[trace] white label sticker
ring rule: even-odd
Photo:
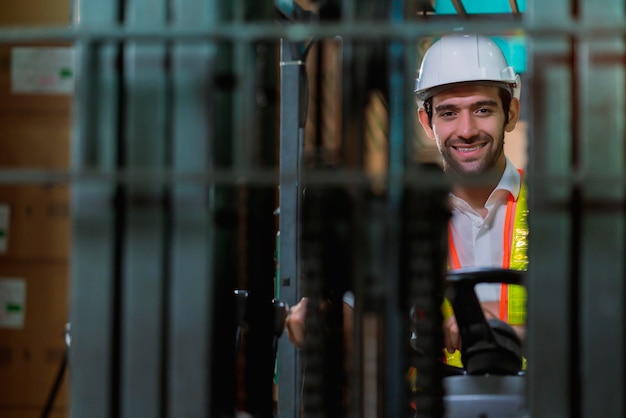
[[[0,204],[0,253],[6,253],[8,246],[8,236],[10,220],[10,209],[9,205],[5,204]]]
[[[24,328],[26,291],[26,283],[24,279],[14,278],[0,278],[0,327],[5,328]]]
[[[13,47],[11,58],[11,88],[13,93],[34,93],[69,94],[73,93],[75,77],[74,70],[74,49],[70,47]]]

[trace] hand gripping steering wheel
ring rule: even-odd
[[[519,285],[523,284],[524,272],[500,268],[466,268],[448,271],[445,295],[450,301],[454,310],[462,341],[461,357],[465,370],[471,375],[491,374],[502,375],[516,375],[522,370],[522,344],[514,329],[507,323],[498,319],[486,319],[475,293],[474,288],[478,283],[502,283]]]

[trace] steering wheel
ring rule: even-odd
[[[480,283],[501,283],[523,285],[524,272],[500,268],[466,268],[448,272],[445,294],[452,304],[461,335],[462,343],[461,358],[464,366],[463,375],[447,377],[443,379],[445,395],[443,399],[447,418],[512,417],[526,416],[525,377],[522,371],[522,352],[521,341],[510,325],[497,319],[486,320],[473,288]]]
[[[464,368],[468,374],[473,375],[493,374],[498,375],[518,375],[522,368],[522,344],[514,329],[507,323],[498,319],[486,319],[474,290],[475,286],[480,283],[502,283],[518,285],[523,285],[524,272],[501,268],[467,268],[448,271],[445,295],[451,302],[459,328],[462,343],[461,358]]]

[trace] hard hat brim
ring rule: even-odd
[[[418,105],[422,106],[425,101],[441,93],[456,87],[471,85],[474,86],[491,86],[501,88],[507,91],[513,97],[519,99],[520,80],[518,75],[515,82],[496,81],[490,80],[477,80],[457,82],[435,86],[424,90],[415,92],[418,101]]]

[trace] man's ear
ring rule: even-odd
[[[418,113],[419,120],[425,132],[429,138],[433,139],[435,138],[434,133],[432,127],[431,127],[428,119],[428,115],[425,109],[423,108],[419,108]]]
[[[505,131],[510,133],[514,129],[518,121],[520,112],[520,101],[516,98],[512,98],[509,109],[509,117],[508,122],[505,126]]]

